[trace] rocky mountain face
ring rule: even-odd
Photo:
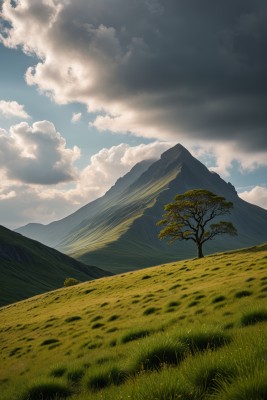
[[[234,203],[234,208],[229,218],[238,229],[238,236],[234,238],[225,236],[218,237],[207,243],[204,249],[205,254],[259,244],[267,241],[267,211],[261,208],[246,202],[239,198],[235,189],[230,183],[226,183],[218,174],[211,172],[187,150],[182,145],[178,144],[162,154],[160,160],[144,162],[137,165],[114,185],[104,196],[90,203],[64,219],[45,226],[37,224],[31,224],[17,230],[27,236],[33,237],[47,244],[54,244],[59,250],[84,262],[96,265],[116,273],[195,256],[194,243],[177,242],[171,246],[165,241],[159,241],[158,236],[160,228],[156,226],[156,222],[161,219],[165,204],[173,201],[175,195],[191,189],[204,188],[224,197]]]

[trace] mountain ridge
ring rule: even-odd
[[[267,240],[267,211],[256,206],[250,204],[239,198],[233,185],[224,181],[217,173],[212,172],[179,143],[162,154],[160,159],[148,165],[137,173],[134,179],[126,184],[122,190],[117,189],[117,183],[101,198],[84,206],[85,216],[81,222],[72,225],[71,229],[58,241],[56,247],[60,250],[82,261],[103,267],[115,272],[121,272],[131,269],[137,264],[141,268],[182,258],[187,258],[195,255],[195,250],[193,244],[181,242],[169,247],[166,241],[159,241],[158,236],[160,228],[155,225],[163,213],[165,204],[173,200],[176,194],[198,188],[204,188],[224,197],[235,204],[230,219],[237,227],[239,235],[235,240],[227,237],[219,238],[215,241],[207,244],[204,250],[209,253],[259,244]],[[73,218],[73,214],[68,218]]]
[[[145,170],[156,160],[150,159],[148,160],[144,160],[134,165],[132,169],[122,177],[118,179],[114,185],[102,196],[83,206],[71,214],[57,221],[54,221],[46,225],[38,223],[30,223],[15,230],[15,231],[24,235],[32,239],[38,240],[43,243],[49,246],[55,247],[59,244],[58,237],[63,237],[65,233],[66,227],[65,223],[66,221],[71,230],[73,225],[72,223],[74,219],[77,226],[82,223],[87,218],[91,208],[96,205],[98,207],[104,205],[106,197],[113,196],[115,186],[119,189],[119,193],[128,185],[133,181]]]

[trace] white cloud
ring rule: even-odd
[[[129,145],[124,143],[110,148],[104,148],[91,157],[90,162],[80,173],[75,188],[74,188],[61,192],[57,189],[53,189],[47,190],[40,195],[44,198],[52,198],[63,197],[72,203],[80,206],[101,196],[115,183],[117,179],[124,175],[137,163],[146,159],[155,159],[159,158],[161,154],[171,146],[170,143],[160,142],[155,142],[145,145],[143,144],[132,147]]]
[[[226,178],[230,176],[232,166],[234,161],[236,161],[240,172],[245,173],[250,172],[258,168],[263,166],[267,166],[267,151],[263,150],[258,152],[256,156],[253,152],[250,152],[243,149],[235,142],[227,142],[226,142],[205,144],[205,142],[197,147],[191,145],[194,149],[192,152],[195,157],[203,159],[207,158],[211,158],[213,164],[210,168],[210,170],[214,171]]]
[[[239,197],[240,197],[244,200],[250,203],[255,204],[263,208],[267,209],[267,188],[262,186],[255,186],[255,187],[248,191],[246,191],[239,193]]]
[[[82,170],[78,173],[76,170],[76,179],[73,183],[63,182],[54,185],[46,186],[39,184],[31,184],[21,179],[18,175],[16,180],[9,178],[10,171],[7,169],[0,168],[0,178],[1,182],[0,197],[0,217],[1,223],[10,227],[15,228],[29,222],[38,222],[47,223],[65,216],[73,212],[78,208],[99,197],[105,193],[116,181],[120,177],[129,171],[136,163],[145,159],[159,158],[161,153],[170,147],[170,143],[155,142],[146,145],[142,144],[137,146],[132,147],[123,143],[117,146],[103,149],[91,157],[89,164]],[[27,149],[29,159],[32,154],[33,149],[28,146]],[[51,173],[51,167],[43,164],[43,168],[48,168],[48,173]],[[53,138],[54,127],[51,126],[51,134]],[[8,135],[3,130],[2,135]]]
[[[22,105],[18,103],[15,101],[10,101],[0,100],[0,113],[2,113],[5,117],[9,118],[10,117],[17,117],[22,119],[26,119],[30,118],[30,117],[24,109],[24,105]]]
[[[16,197],[16,193],[13,189],[12,191],[10,191],[6,193],[0,193],[0,200],[6,200]]]
[[[79,121],[81,119],[82,115],[82,113],[80,112],[78,113],[73,113],[72,116],[71,122],[75,123]]]
[[[30,184],[43,184],[47,185],[74,180],[76,176],[76,171],[73,165],[74,161],[80,156],[80,150],[76,146],[72,149],[67,149],[65,140],[56,130],[53,124],[48,121],[37,121],[31,126],[25,122],[15,125],[10,128],[10,133],[0,129],[0,168],[6,172],[6,176],[11,180],[18,181]]]

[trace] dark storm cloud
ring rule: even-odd
[[[39,65],[27,73],[27,81],[48,92],[59,102],[81,101],[87,104],[92,111],[105,110],[108,115],[99,117],[94,124],[100,129],[109,129],[116,132],[128,130],[140,135],[150,136],[165,137],[179,138],[183,135],[194,140],[237,141],[244,150],[267,150],[267,114],[266,110],[267,98],[267,2],[263,0],[237,0],[233,1],[197,0],[97,0],[68,2],[56,0],[36,6],[36,1],[25,0],[27,12],[21,13],[19,9],[3,12],[15,29],[7,34],[6,45],[21,45],[25,48],[43,56]],[[26,35],[15,36],[19,27]],[[26,34],[30,22],[31,32]]]

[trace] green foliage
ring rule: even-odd
[[[221,221],[211,224],[210,222],[222,215],[229,214],[233,207],[233,203],[227,202],[224,198],[204,189],[189,190],[183,194],[176,195],[174,202],[164,206],[165,213],[162,220],[158,221],[158,225],[165,225],[158,237],[162,239],[169,237],[171,243],[176,240],[192,240],[197,246],[199,258],[203,257],[202,247],[205,242],[212,239],[216,236],[222,234],[237,235],[236,229],[230,221]]]
[[[76,285],[80,283],[80,281],[74,278],[66,278],[64,281],[64,287],[67,287]]]

